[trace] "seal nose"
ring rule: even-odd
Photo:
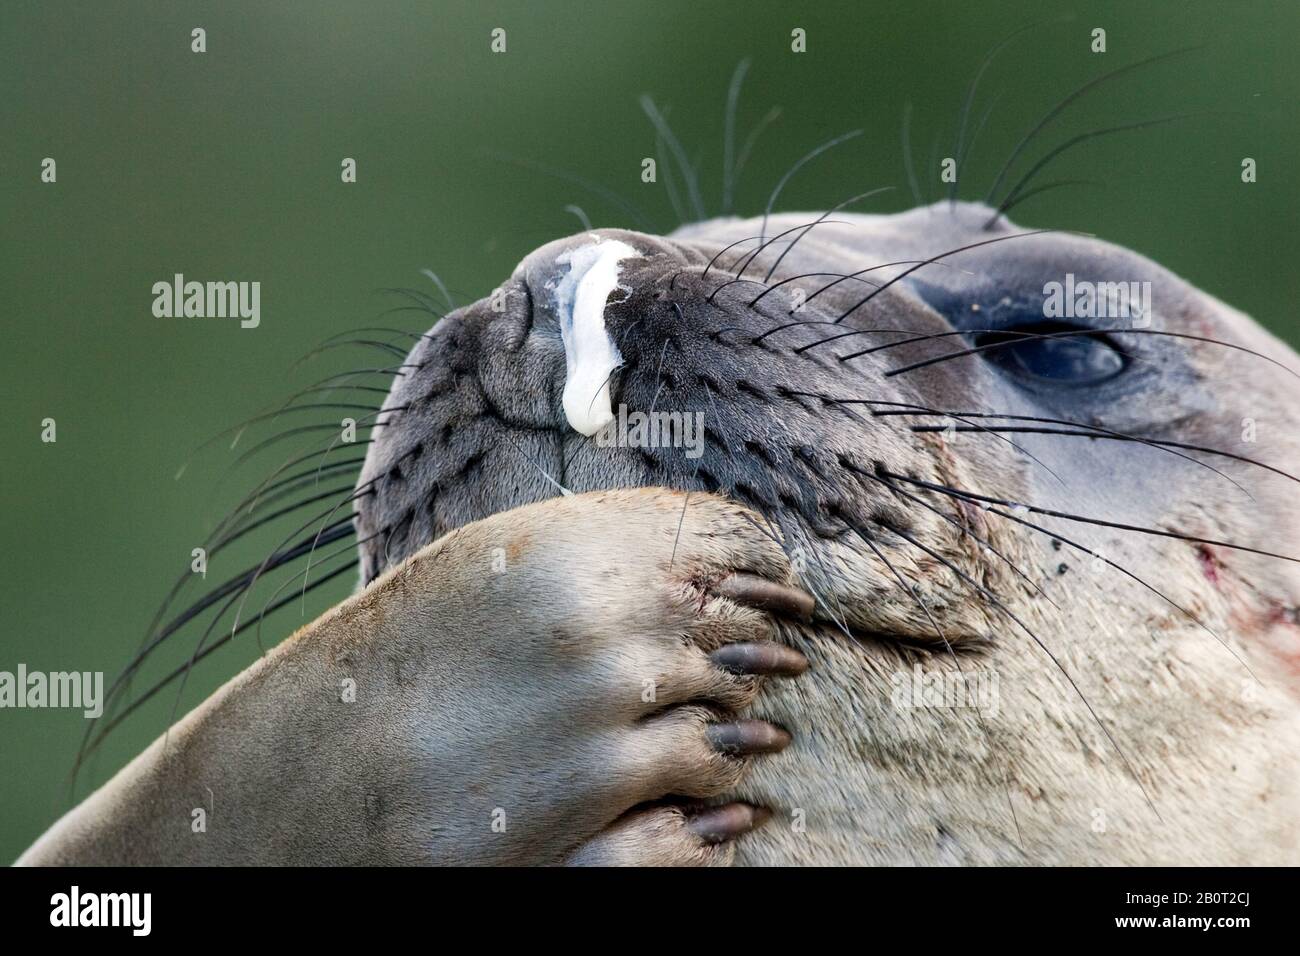
[[[622,262],[642,256],[642,252],[614,234],[593,232],[543,246],[520,265],[536,306],[551,311],[559,327],[565,352],[566,372],[562,404],[568,424],[583,436],[592,436],[614,418],[610,394],[610,379],[623,360],[605,324],[605,309],[612,295],[630,291],[619,283]]]

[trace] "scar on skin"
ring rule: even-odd
[[[1197,556],[1203,574],[1209,582],[1217,588],[1221,588],[1221,574],[1222,562],[1209,546],[1202,544],[1197,546]]]

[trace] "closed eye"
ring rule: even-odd
[[[978,332],[973,337],[973,344],[985,358],[1005,373],[1030,383],[1060,387],[1079,387],[1094,386],[1115,378],[1127,368],[1130,359],[1104,333],[1068,323],[1040,320],[1009,325],[1005,329]]]

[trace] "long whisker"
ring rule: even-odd
[[[1050,339],[1097,335],[1107,333],[1130,335],[1147,335],[1195,341],[1241,352],[1263,360],[1299,379],[1300,375],[1284,364],[1264,354],[1241,345],[1204,336],[1160,330],[1128,328],[1118,329],[1078,329],[1041,333],[1012,333],[1018,338],[1002,340],[947,353],[884,372],[885,376],[894,376],[963,356],[982,353],[1022,343],[1020,337],[1025,336],[1036,339]],[[943,337],[952,333],[939,333],[932,336],[922,337],[911,341],[923,341],[927,338]],[[891,348],[907,344],[907,342],[896,342],[886,347]],[[856,353],[850,356],[841,356],[842,361],[864,353]],[[964,334],[971,334],[971,330],[966,330]]]
[[[339,494],[352,490],[354,486],[350,484],[333,488],[327,491],[315,494],[263,516],[259,516],[257,520],[239,526],[217,541],[208,552],[209,559],[217,553],[248,534],[282,517],[324,500],[331,500]]]
[[[991,229],[1010,206],[1015,203],[1021,191],[1033,178],[1039,172],[1054,159],[1074,146],[1101,136],[1153,127],[1192,117],[1198,114],[1180,114],[1172,116],[1158,118],[1094,130],[1077,135],[1067,140],[1050,151],[1041,159],[1008,191],[1007,195],[984,225],[985,230]]]
[[[95,734],[93,740],[87,740],[80,749],[72,772],[74,776],[84,762],[102,743],[109,734],[135,711],[168,685],[182,676],[190,665],[188,661],[178,667],[145,691]],[[195,664],[226,644],[240,632],[256,623],[257,618],[244,623],[237,631],[225,634],[212,643],[195,659]],[[311,590],[324,586],[332,580],[352,570],[360,563],[358,558],[324,576],[311,585]],[[295,594],[282,599],[267,611],[269,615],[296,600]],[[88,737],[93,725],[87,731]]]
[[[735,241],[725,246],[716,253],[709,261],[701,273],[701,279],[706,279],[709,271],[717,262],[722,255],[734,248],[748,242],[762,242],[764,237],[758,236],[750,236]]]
[[[923,203],[922,196],[915,169],[911,138],[912,104],[910,100],[904,103],[901,131],[903,161],[908,184],[914,200],[914,205],[920,207]]]
[[[1125,751],[1120,747],[1110,731],[1102,721],[1072,676],[1057,657],[1033,631],[992,592],[975,581],[952,562],[899,528],[881,525],[886,530],[912,545],[943,565],[976,593],[981,595],[1026,633],[1040,649],[1053,663],[1072,688],[1125,765],[1131,777],[1141,790],[1148,805],[1159,820],[1160,815]]]
[[[846,526],[856,534],[885,566],[903,589],[910,594],[915,604],[923,613],[942,643],[964,681],[966,675],[959,658],[949,640],[918,592],[914,583],[907,581],[872,539],[854,524],[846,521]],[[1004,765],[1005,777],[1004,782],[1008,806],[1017,832],[1017,838],[1023,845],[1023,838],[1011,798],[1010,777],[1009,769]],[[991,746],[992,738],[981,711],[975,707],[976,717],[986,741]]]
[[[1029,575],[1002,553],[987,540],[977,535],[950,515],[944,513],[920,497],[912,494],[865,469],[854,466],[849,469],[856,474],[882,484],[896,494],[900,495],[915,503],[920,505],[957,529],[962,536],[967,537],[996,556],[1011,570],[1043,598],[1059,610],[1061,608],[1051,598]]]
[[[1091,439],[1139,443],[1157,450],[1173,455],[1212,472],[1230,483],[1253,501],[1254,497],[1245,487],[1221,470],[1159,442],[1135,436],[1113,433],[1095,426],[1081,426],[1095,430],[1072,431],[1043,427],[994,425],[984,429],[974,429],[966,427],[953,427],[955,431],[965,432],[978,430],[994,433],[1038,434],[1065,437],[1082,437]],[[909,429],[915,433],[942,432],[949,430],[947,426],[913,426]],[[895,414],[908,415],[912,412],[882,412],[882,415]],[[981,417],[1003,417],[986,415]]]
[[[1070,432],[1047,429],[1015,428],[1008,426],[990,426],[988,430],[993,432],[1008,431],[1068,435],[1136,442],[1177,456],[1211,471],[1231,483],[1253,500],[1248,490],[1221,470],[1188,455],[1180,454],[1176,448],[1218,455],[1266,469],[1294,481],[1300,480],[1285,472],[1244,456],[1203,446],[1147,438],[1075,421],[1037,416],[964,412],[954,413],[968,418],[1033,422],[1039,424],[1075,427],[1089,430],[1085,432]],[[929,413],[907,410],[887,411],[874,412],[875,417],[912,416],[924,416]],[[871,401],[872,405],[894,405],[902,409],[907,408],[906,403]],[[913,426],[912,431],[933,430],[928,426]],[[939,416],[946,417],[948,412],[937,412]]]
[[[980,494],[882,471],[882,477],[905,482],[939,492],[953,494],[973,501],[999,505],[1080,523],[1184,541],[1190,543],[1210,545],[1299,564],[1300,557],[1279,553],[1215,539],[1204,538],[1181,532],[1150,528],[1077,515],[1015,501]]]
[[[892,405],[896,404],[917,410],[950,418],[955,421],[960,421],[978,430],[985,431],[993,437],[998,437],[996,429],[983,429],[978,425],[959,416],[923,406],[904,403],[880,402],[862,399],[838,399],[818,393],[810,393],[787,389],[787,394],[818,399],[824,402],[844,406],[859,404],[871,405],[880,404]],[[1046,471],[1064,487],[1066,483],[1058,473],[1020,445],[1008,439],[1007,444]],[[870,414],[876,416],[875,410],[870,410]]]
[[[1065,536],[994,507],[987,507],[986,511],[1013,522],[1037,531],[1050,539],[1057,540],[1072,548],[1100,561],[1134,581],[1157,596],[1184,615],[1187,619],[1214,637],[1258,683],[1258,678],[1245,660],[1239,656],[1223,638],[1194,614],[1148,582],[1125,567],[1107,558],[1103,555]]]
[[[342,402],[315,402],[301,405],[285,405],[275,410],[253,416],[222,431],[196,450],[201,451],[210,445],[231,434],[235,436],[228,445],[230,449],[234,449],[249,427],[264,422],[275,422],[282,415],[306,411],[311,412],[328,409],[336,410],[376,412],[381,409],[382,405]]]
[[[990,204],[993,196],[997,193],[1011,168],[1022,153],[1040,132],[1075,101],[1099,85],[1121,76],[1154,64],[1191,52],[1199,47],[1187,47],[1158,55],[1117,68],[1089,81],[1065,97],[1049,110],[1026,134],[1012,151],[1000,169],[984,198],[985,205]]]
[[[313,542],[303,541],[287,549],[282,544],[260,564],[230,578],[210,591],[170,622],[155,633],[144,650],[129,663],[124,673],[135,670],[151,652],[191,620],[225,597],[252,587],[259,574],[277,568],[306,554]],[[328,543],[353,533],[352,522],[354,517],[350,515],[328,528],[322,539]],[[313,518],[294,534],[300,533],[317,520]],[[107,691],[110,697],[118,681]],[[285,541],[292,540],[290,535]]]
[[[879,194],[892,190],[893,186],[886,186],[864,192],[843,201],[825,212],[814,222],[806,227],[779,255],[763,277],[764,284],[768,282],[783,260],[796,245],[814,228],[825,221],[827,217],[845,207]]]
[[[665,154],[665,146],[664,139],[661,133],[657,131],[655,138],[655,155],[657,167],[662,175],[665,188],[675,219],[675,226],[687,223],[691,218],[688,214],[683,204],[676,186],[675,176],[672,167]]]
[[[761,234],[766,239],[766,227],[776,200],[790,179],[805,165],[825,152],[834,147],[859,136],[865,131],[857,129],[834,138],[814,148],[798,160],[780,179],[770,195],[765,209]]]
[[[237,519],[242,520],[255,511],[262,496],[287,483],[314,476],[314,472],[302,472],[279,481],[271,482],[280,473],[315,456],[315,451],[288,461],[237,504],[216,526],[204,541],[204,546],[209,548],[209,557],[234,539],[220,537],[228,532],[233,533],[239,526]],[[141,652],[158,627],[172,603],[186,584],[192,581],[194,575],[188,570],[177,579],[157,610],[142,639]],[[356,458],[330,467],[337,468],[363,462],[365,458]]]
[[[876,296],[907,276],[926,266],[963,252],[990,244],[1062,231],[1058,230],[1044,229],[1008,235],[965,245],[951,250],[923,261],[905,270],[882,285],[849,308],[838,317],[837,322],[842,321],[855,311],[868,303]]]
[[[323,388],[333,382],[345,381],[366,374],[389,374],[404,378],[403,368],[418,368],[422,366],[410,364],[386,368],[368,368],[329,376],[314,383],[293,396],[280,407],[287,405],[296,398],[322,389],[327,392],[333,388],[360,389],[387,394],[389,390],[367,386],[339,385]],[[175,481],[182,478],[195,457],[204,449],[234,429],[227,429],[209,439],[189,453],[178,468],[174,476]]]
[[[313,542],[312,547],[308,550],[304,578],[303,596],[305,600],[307,578],[310,572],[313,555],[329,523],[339,508],[352,503],[373,492],[377,477],[357,487],[353,494],[338,501],[325,516]],[[236,624],[240,614],[236,613]]]
[[[802,230],[806,231],[817,225],[827,221],[824,214],[819,219],[812,222],[798,225],[790,228],[765,241],[752,253],[745,258],[744,264],[737,273],[734,263],[732,269],[737,279],[743,278],[745,272],[758,256],[769,247],[792,233]],[[845,221],[829,220],[830,224],[846,224]],[[789,245],[793,246],[802,236],[791,241]]]
[[[354,523],[355,515],[348,515],[333,524],[322,526],[305,550],[308,561],[307,569],[310,570],[310,558],[316,547],[323,543],[327,544],[341,537],[355,533]],[[285,563],[281,561],[273,562],[269,556],[251,577],[244,589],[240,604],[236,611],[233,629],[238,627],[244,605],[260,577],[266,571]],[[327,523],[340,506],[351,503],[372,493],[374,481],[367,482],[332,508],[324,519]],[[295,558],[302,555],[302,542],[292,549]],[[283,547],[294,536],[290,535],[279,547]]]
[[[175,723],[179,706],[183,698],[184,691],[188,678],[206,643],[218,624],[235,601],[236,596],[232,595],[229,600],[207,626],[191,655],[187,669],[181,678],[168,722],[168,734]],[[284,581],[264,604],[261,612],[256,619],[256,642],[259,647],[263,647],[262,634],[262,623],[269,612],[270,606],[279,595],[296,580],[297,575],[293,575]],[[351,552],[362,544],[376,536],[378,532],[363,539],[359,539],[328,555],[321,563],[323,564],[337,557]]]
[[[807,273],[790,277],[768,287],[748,304],[752,309],[763,297],[789,283],[806,278],[829,276],[837,276],[834,281],[820,288],[803,301],[805,306],[815,298],[841,282],[854,281],[879,289],[883,284],[860,278],[865,274],[881,269],[895,266],[915,264],[924,260],[899,260],[869,267],[850,274],[836,273]],[[799,320],[774,327],[753,340],[753,344],[758,344],[771,334],[790,328],[809,325],[827,325],[838,326],[838,321],[808,320]],[[794,350],[799,355],[811,346],[804,346]],[[894,332],[899,330],[892,328],[878,330],[884,332]],[[948,268],[957,268],[945,263],[935,263]],[[788,314],[793,315],[797,309],[791,309]],[[851,334],[861,334],[863,330],[857,330]]]
[[[399,348],[391,343],[379,340],[357,338],[331,342],[317,347],[304,354],[290,366],[290,371],[295,371],[304,363],[326,352],[342,348],[359,347],[383,351],[393,355],[399,359],[403,359],[408,355],[408,350]]]
[[[235,598],[252,586],[258,572],[277,568],[296,559],[306,552],[308,542],[301,542],[290,549],[279,548],[256,569],[251,568],[229,579],[211,590],[165,626],[152,631],[139,650],[112,682],[104,695],[105,707],[114,707],[119,693],[128,686],[131,678],[155,649],[192,620],[225,597]],[[327,536],[331,542],[353,533],[352,516],[348,517],[331,529]],[[92,725],[83,737],[82,748],[84,752],[91,735]]]
[[[970,83],[960,114],[960,120],[953,154],[957,159],[958,169],[964,169],[968,146],[966,139],[967,125],[977,92],[984,75],[1000,53],[1021,35],[1042,25],[1045,20],[1020,27],[1007,36],[988,53],[980,64]],[[955,200],[959,183],[955,181],[949,186],[949,201]]]
[[[404,329],[387,326],[364,326],[348,329],[325,338],[320,344],[327,344],[358,333],[383,333],[398,337],[403,337],[418,341],[431,337],[431,332],[419,333]],[[411,296],[411,290],[396,288],[385,288],[378,291]],[[419,311],[430,313],[443,317],[442,313],[430,308],[421,306]],[[391,309],[387,312],[396,311]]]
[[[1053,181],[1027,190],[1012,201],[1004,201],[999,210],[1003,215],[1034,196],[1057,189],[1074,186],[1102,186],[1106,184],[1096,180],[1074,179]]]
[[[426,290],[403,287],[384,287],[375,291],[382,293],[400,296],[415,305],[419,312],[435,315],[439,318],[445,317],[446,313]],[[452,300],[444,293],[446,300],[449,304]],[[393,309],[388,312],[395,313],[399,309]],[[413,337],[415,333],[405,333]]]

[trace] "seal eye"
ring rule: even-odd
[[[1067,323],[1039,321],[1009,326],[1005,330],[980,332],[973,337],[973,343],[987,359],[1009,374],[1041,384],[1072,387],[1097,385],[1118,376],[1129,365],[1126,355],[1103,333]]]

